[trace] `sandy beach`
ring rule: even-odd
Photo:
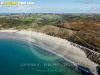
[[[25,38],[24,36],[24,39],[28,39],[27,40],[32,42],[45,48],[46,49],[52,50],[53,51],[63,56],[76,63],[77,64],[90,68],[92,71],[96,72],[96,68],[97,64],[88,59],[85,53],[80,49],[76,47],[71,45],[70,42],[64,39],[59,38],[51,36],[41,33],[39,33],[31,31],[21,30],[22,31],[14,30],[0,30],[0,32],[11,32],[9,33],[14,32],[16,34],[18,34],[26,36]]]

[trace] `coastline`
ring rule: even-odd
[[[94,72],[96,72],[96,66],[99,66],[87,58],[86,54],[80,49],[76,47],[71,45],[70,42],[64,39],[59,38],[47,35],[43,33],[39,33],[30,31],[22,30],[21,31],[15,30],[0,30],[0,32],[7,32],[12,33],[10,32],[14,33],[13,32],[16,34],[25,35],[26,37],[25,38],[30,40],[27,41],[31,41],[34,42],[34,43],[42,46],[42,44],[39,44],[39,41],[43,40],[41,41],[49,48],[48,46],[52,46],[51,47],[57,44],[57,42],[59,47],[60,45],[60,47],[56,49],[57,48],[54,49],[50,48],[50,50],[57,53],[70,60],[76,63],[76,64],[84,66],[84,67],[88,67],[90,69]],[[66,47],[67,48],[69,49],[67,51]],[[67,52],[64,51],[66,50]]]

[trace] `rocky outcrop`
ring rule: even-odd
[[[75,46],[79,48],[84,51],[87,56],[87,58],[88,58],[92,61],[100,65],[100,54],[90,49],[85,47],[71,42],[71,45]]]

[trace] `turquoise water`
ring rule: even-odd
[[[27,43],[28,42],[12,39],[1,38],[0,41],[0,75],[81,75],[80,70],[79,72],[75,66],[66,66],[62,63],[66,63],[70,64],[70,63],[63,60],[62,59],[50,61],[43,60],[34,55],[34,53],[32,53]],[[34,50],[39,50],[37,51],[48,57],[49,56],[53,56],[53,54],[52,54],[48,52],[47,52],[41,48],[36,46],[32,46],[34,47],[33,50],[36,49]],[[56,65],[56,66],[54,65],[55,63]]]

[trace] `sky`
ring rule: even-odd
[[[23,7],[25,6],[11,7],[0,6],[0,13],[100,13],[100,0],[0,0],[0,2],[9,1],[7,2],[11,1],[9,2],[13,1],[22,2],[34,2],[34,6],[30,7],[31,6]]]

